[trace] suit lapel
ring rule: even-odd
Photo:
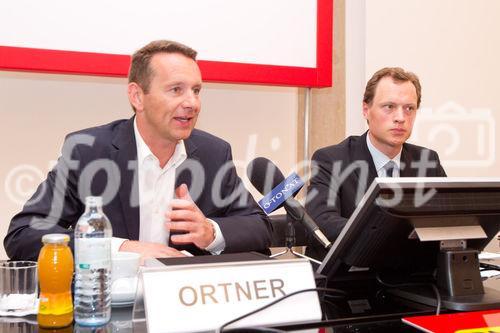
[[[184,141],[187,158],[176,170],[176,174],[175,189],[182,184],[186,184],[188,188],[191,188],[192,176],[191,172],[189,167],[186,168],[186,163],[190,163],[189,160],[195,160],[199,161],[199,157],[197,155],[197,146],[190,137]],[[178,170],[183,170],[179,173],[177,173]]]
[[[368,132],[366,132],[361,136],[352,144],[351,155],[351,163],[358,161],[364,161],[368,162],[368,175],[367,180],[365,185],[365,189],[368,189],[368,187],[373,181],[377,174],[373,160],[368,148],[366,141],[366,137]],[[356,167],[354,173],[357,178],[357,183],[360,178],[360,169]]]
[[[412,157],[408,150],[407,144],[403,144],[403,146],[401,154],[401,162],[400,177],[416,177],[417,175],[417,169],[411,167],[412,159]]]
[[[116,131],[116,135],[113,137],[112,144],[117,149],[111,152],[111,158],[117,163],[121,176],[120,189],[118,193],[125,223],[126,230],[130,239],[135,240],[139,239],[139,223],[140,219],[139,208],[139,197],[137,159],[137,150],[133,125],[134,121],[134,116],[127,121],[120,124]]]

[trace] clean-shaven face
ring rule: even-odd
[[[417,95],[415,86],[409,81],[401,82],[395,81],[390,77],[384,77],[378,82],[373,100],[370,104],[363,103],[363,115],[368,122],[370,139],[374,146],[385,154],[391,159],[398,154],[402,147],[411,134],[417,110]]]
[[[136,112],[142,112],[150,135],[175,143],[182,139],[185,139],[189,137],[195,125],[201,107],[200,98],[200,92],[202,84],[201,73],[197,64],[194,60],[178,53],[161,53],[153,55],[150,64],[153,74],[149,91],[143,95],[143,109]]]

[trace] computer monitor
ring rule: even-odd
[[[437,284],[442,295],[443,305],[449,309],[460,310],[476,310],[500,307],[500,292],[484,288],[480,279],[478,254],[498,232],[500,227],[500,179],[481,178],[376,178],[367,191],[319,267],[318,272],[332,279],[344,266],[367,267],[378,273],[388,273],[395,272],[408,277],[417,273],[426,273]],[[435,304],[435,297],[418,294],[412,296],[410,292],[400,290],[399,296],[406,297],[422,303]]]

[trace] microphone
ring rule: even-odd
[[[258,157],[250,162],[247,168],[247,175],[254,187],[261,193],[265,195],[268,194],[285,180],[285,179],[282,173],[272,161],[262,157]],[[302,205],[294,198],[292,193],[292,195],[275,207],[273,207],[273,211],[283,206],[289,215],[294,219],[303,223],[306,227],[325,248],[329,248],[332,244],[325,235],[324,235],[315,222],[307,213]]]

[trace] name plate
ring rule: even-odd
[[[302,289],[315,288],[315,282],[312,268],[308,260],[302,259],[292,260],[272,260],[167,266],[142,269],[139,282],[143,293],[144,308],[148,332],[195,332],[213,330],[227,322],[267,304],[283,296]],[[274,324],[319,321],[322,317],[317,292],[305,292],[291,297],[271,307],[231,325],[227,328],[259,326]]]

